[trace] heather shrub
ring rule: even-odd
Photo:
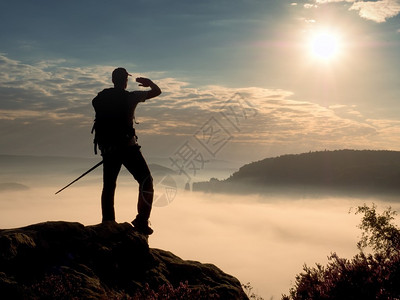
[[[170,284],[164,284],[160,286],[155,290],[151,289],[147,283],[144,289],[136,293],[132,299],[135,300],[198,300],[207,300],[220,299],[218,295],[212,292],[210,288],[203,286],[196,289],[190,288],[187,281],[184,283],[180,282],[180,283],[176,288]]]
[[[250,282],[245,283],[247,284],[243,284],[241,285],[243,290],[248,298],[251,300],[263,300],[263,298],[262,297],[258,295],[253,292],[253,287],[252,287]]]
[[[149,284],[145,284],[144,288],[138,291],[132,296],[122,291],[115,291],[111,290],[107,291],[102,291],[103,295],[97,294],[97,296],[93,295],[93,298],[112,300],[209,300],[220,299],[219,295],[214,292],[208,286],[201,286],[194,288],[189,287],[187,280],[185,283],[181,282],[176,288],[170,284],[164,284],[155,289],[150,288]],[[50,275],[46,275],[43,279],[28,287],[32,299],[56,299],[75,300],[82,299],[82,283],[77,280],[77,278],[65,273],[64,274]]]
[[[336,253],[330,254],[328,263],[325,267],[318,263],[314,268],[304,265],[303,270],[300,274],[296,275],[294,287],[290,289],[289,295],[283,295],[281,300],[320,299],[338,299],[342,300],[351,299],[361,299],[365,300],[372,299],[400,299],[400,228],[393,223],[396,213],[390,207],[381,214],[377,213],[375,204],[371,207],[364,205],[357,208],[354,213],[363,215],[359,228],[363,231],[361,238],[357,245],[360,252],[351,259],[340,258]]]
[[[80,290],[82,287],[82,283],[75,277],[67,273],[62,274],[49,274],[43,277],[41,280],[34,283],[30,286],[25,288],[30,291],[31,298],[36,299],[42,299],[79,300],[80,298]]]

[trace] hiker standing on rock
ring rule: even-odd
[[[101,197],[102,217],[102,222],[111,221],[115,221],[114,199],[117,177],[123,164],[139,184],[139,193],[137,207],[137,217],[131,222],[137,230],[147,235],[153,234],[153,230],[149,226],[149,219],[152,206],[154,190],[153,189],[153,182],[149,168],[140,150],[141,146],[138,145],[133,123],[135,119],[135,109],[138,103],[160,95],[161,91],[159,87],[149,79],[140,77],[135,79],[139,86],[150,87],[149,91],[126,91],[129,73],[123,68],[117,68],[112,73],[112,81],[115,87],[105,89],[99,93],[92,101],[96,114],[95,121],[93,128],[95,132],[95,153],[98,145],[103,159],[103,188]]]

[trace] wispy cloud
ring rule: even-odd
[[[396,16],[400,13],[400,0],[382,0],[374,2],[370,1],[357,1],[351,6],[350,10],[358,10],[361,17],[380,23],[385,22],[389,18]]]
[[[354,2],[358,0],[315,0],[316,3],[321,3],[321,4],[325,3],[340,2]]]
[[[378,23],[386,22],[386,20],[392,17],[397,16],[400,12],[400,0],[388,0],[368,1],[346,0],[315,0],[315,3],[319,4],[345,2],[349,3],[353,3],[349,9],[358,11],[360,16],[363,18],[374,21]],[[314,7],[311,5],[307,5],[306,8]]]
[[[215,85],[211,86],[193,87],[187,82],[172,77],[168,77],[163,73],[154,73],[156,81],[163,90],[163,95],[139,106],[137,114],[139,122],[138,129],[142,135],[150,137],[155,141],[160,137],[175,139],[193,136],[211,117],[222,118],[220,113],[230,99],[236,95],[249,102],[258,112],[241,123],[240,130],[231,130],[234,134],[233,145],[246,144],[258,145],[289,146],[294,147],[292,151],[313,150],[324,148],[341,148],[345,147],[358,148],[368,146],[374,148],[395,147],[400,129],[400,123],[388,120],[366,120],[355,106],[335,106],[325,107],[309,101],[293,100],[293,92],[281,89],[268,89],[255,87],[231,88]],[[11,147],[33,151],[30,147],[41,147],[39,142],[26,146],[27,135],[32,140],[37,136],[46,136],[48,140],[54,139],[54,144],[64,144],[71,148],[70,138],[78,140],[74,145],[90,144],[90,130],[94,115],[91,101],[97,92],[110,85],[110,73],[113,67],[109,66],[66,68],[63,61],[45,61],[34,64],[26,64],[9,58],[5,55],[0,55],[0,117],[1,126],[0,133],[8,139],[0,141],[0,152],[6,153],[13,151]],[[130,83],[130,89],[134,88],[134,83]]]
[[[63,60],[55,61],[42,61],[35,64],[27,64],[11,59],[4,55],[0,55],[0,86],[1,96],[0,109],[27,109],[44,111],[49,110],[53,111],[67,107],[71,108],[83,105],[89,99],[93,97],[93,92],[105,84],[105,74],[108,68],[71,68],[63,67]]]

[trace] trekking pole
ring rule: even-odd
[[[98,167],[102,164],[103,164],[103,161],[102,161],[98,163],[90,169],[77,178],[61,189],[56,192],[55,194],[58,194],[59,193],[77,181],[92,171]]]

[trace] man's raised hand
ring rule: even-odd
[[[141,86],[146,87],[150,87],[151,89],[147,94],[147,99],[153,98],[159,96],[161,93],[161,91],[159,87],[151,80],[147,78],[139,77],[137,79],[136,77],[136,82],[138,82],[140,87]]]
[[[154,84],[150,79],[141,77],[137,77],[139,78],[136,78],[136,82],[140,83],[139,84],[139,86],[148,87]]]

